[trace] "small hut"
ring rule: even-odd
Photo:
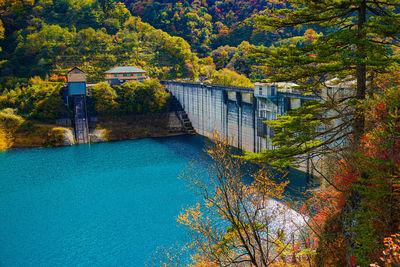
[[[68,96],[70,97],[76,95],[87,95],[86,86],[86,77],[85,72],[78,68],[79,67],[74,67],[67,73],[68,89]]]

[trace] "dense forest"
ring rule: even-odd
[[[133,17],[122,3],[113,3],[109,5],[100,1],[6,1],[1,4],[1,20],[5,29],[3,38],[1,42],[2,52],[2,76],[9,75],[17,77],[27,78],[38,75],[43,77],[55,73],[62,75],[72,66],[76,65],[82,67],[88,74],[89,82],[97,82],[102,80],[104,71],[116,65],[135,65],[148,71],[150,76],[163,78],[194,77],[198,76],[198,58],[191,50],[189,44],[181,38],[171,36],[161,30],[157,30],[137,17]]]
[[[144,21],[149,23],[155,27],[163,30],[174,36],[180,36],[189,42],[194,50],[201,56],[205,56],[219,47],[226,45],[236,47],[245,40],[255,45],[264,45],[268,46],[274,42],[292,35],[296,36],[301,31],[291,29],[291,30],[268,32],[263,31],[255,27],[253,17],[267,8],[286,8],[288,4],[283,1],[272,1],[268,0],[256,1],[209,1],[205,0],[175,1],[128,1],[123,1],[134,16],[141,16]]]
[[[52,123],[66,110],[60,94],[66,71],[75,65],[86,71],[89,83],[97,83],[88,91],[98,114],[105,117],[165,112],[168,96],[157,79],[180,79],[205,80],[213,83],[251,87],[255,81],[265,79],[274,82],[297,82],[299,91],[319,97],[319,101],[310,101],[266,124],[275,130],[271,141],[275,149],[256,154],[247,153],[242,157],[232,156],[225,140],[215,137],[214,145],[207,151],[213,160],[210,167],[214,171],[213,192],[196,179],[196,170],[186,178],[205,195],[205,204],[186,209],[177,220],[188,227],[194,238],[195,253],[192,258],[198,266],[399,266],[400,262],[400,140],[400,66],[400,0],[343,0],[339,1],[269,0],[180,1],[46,0],[2,0],[0,4],[0,127],[0,143],[16,130],[32,128],[32,122]],[[320,187],[305,191],[302,203],[286,200],[283,191],[288,182],[277,183],[265,169],[252,174],[254,183],[242,184],[247,173],[242,172],[249,160],[261,166],[273,166],[283,171],[309,162],[319,178]],[[275,214],[265,215],[266,199],[279,199],[305,218],[306,224],[290,237],[282,228],[271,227],[271,222],[288,210],[277,210]],[[151,78],[142,84],[133,82],[113,87],[104,82],[104,71],[116,65],[133,65],[147,70]],[[327,84],[332,80],[354,85],[336,92]],[[204,214],[215,214],[213,221]]]
[[[179,37],[174,37],[144,22],[138,17],[133,17],[123,3],[98,1],[21,1],[0,1],[0,58],[1,75],[0,80],[0,110],[4,111],[0,123],[7,131],[0,129],[8,144],[18,130],[27,131],[29,123],[55,123],[56,119],[70,115],[62,98],[62,88],[66,81],[65,74],[74,66],[78,66],[86,72],[87,83],[96,83],[104,81],[104,71],[118,65],[133,65],[146,70],[151,78],[172,79],[180,77],[196,78],[199,74],[199,59],[185,40]],[[158,81],[151,80],[140,86],[133,84],[129,87],[121,87],[118,94],[109,86],[98,86],[89,91],[99,116],[112,116],[132,114],[154,113],[165,111],[165,103],[167,95]],[[118,105],[124,103],[133,98],[137,101],[130,106]],[[102,89],[104,94],[98,97],[97,91]],[[139,97],[134,97],[137,93]]]
[[[269,45],[286,38],[304,34],[302,28],[276,31],[265,31],[256,27],[252,17],[268,7],[285,7],[286,4],[275,1],[186,1],[179,2],[171,1],[97,1],[93,0],[81,1],[62,0],[50,1],[20,1],[4,1],[0,3],[1,15],[1,51],[2,76],[29,78],[36,75],[64,74],[67,69],[75,65],[82,67],[88,74],[90,83],[100,81],[105,70],[116,65],[135,65],[149,71],[150,76],[166,79],[181,78],[196,78],[200,75],[211,76],[210,68],[217,70],[225,67],[255,79],[265,78],[265,72],[247,52],[255,45]],[[199,63],[204,65],[202,73]],[[199,62],[198,57],[207,59]],[[207,60],[211,56],[212,61]]]
[[[42,0],[30,1],[0,1],[0,64],[1,68],[0,87],[0,108],[14,108],[16,113],[26,118],[46,122],[53,122],[66,111],[60,98],[62,84],[65,80],[65,74],[72,66],[78,66],[86,72],[89,84],[104,81],[104,72],[116,65],[133,65],[148,71],[150,77],[162,79],[190,78],[207,77],[210,82],[235,85],[253,86],[250,80],[266,78],[269,72],[268,68],[256,62],[250,51],[258,45],[269,45],[300,30],[277,31],[269,32],[257,28],[253,21],[253,16],[267,7],[283,7],[287,5],[272,1],[227,1],[223,2],[199,1],[166,2],[160,1],[100,1],[92,0],[82,1],[62,0],[46,1]]]

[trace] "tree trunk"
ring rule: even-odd
[[[365,99],[366,95],[366,63],[364,62],[366,53],[364,44],[362,43],[357,45],[357,57],[362,61],[356,65],[356,78],[357,82],[356,95],[356,99],[361,101]],[[365,122],[365,118],[364,111],[361,107],[356,107],[355,112],[355,116],[353,126],[353,131],[354,151],[357,151],[359,147],[361,139],[364,133]],[[364,1],[359,5],[358,24],[358,28],[359,32],[358,35],[358,39],[362,41],[366,39],[366,34],[364,31],[364,25],[366,21],[366,9],[367,11],[366,1]]]
[[[361,61],[356,66],[356,77],[357,83],[356,94],[355,98],[359,101],[355,110],[353,129],[353,143],[351,149],[354,153],[359,150],[362,136],[363,137],[365,125],[365,117],[363,108],[359,105],[366,97],[366,63],[365,65],[366,49],[364,43],[362,43],[357,45],[357,58]],[[361,210],[360,204],[362,199],[359,193],[356,189],[352,189],[346,202],[346,205],[343,211],[342,216],[343,230],[344,240],[347,246],[347,260],[351,259],[354,255],[351,254],[354,252],[356,242],[360,237],[352,228],[356,226],[358,222],[358,218],[354,215]],[[366,21],[366,14],[367,6],[365,0],[360,3],[358,11],[358,40],[361,42],[367,38],[363,28]],[[350,266],[349,261],[347,266]]]

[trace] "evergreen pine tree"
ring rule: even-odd
[[[290,8],[268,10],[256,19],[259,26],[272,30],[294,27],[311,27],[320,33],[313,42],[305,42],[301,45],[287,45],[272,49],[259,49],[255,52],[259,59],[264,62],[275,71],[270,81],[294,81],[300,84],[303,90],[320,95],[323,100],[319,103],[310,103],[303,107],[292,111],[268,124],[276,129],[276,134],[272,141],[277,146],[276,151],[266,151],[258,155],[250,155],[249,158],[275,162],[281,165],[290,165],[310,157],[316,157],[333,151],[339,147],[345,148],[343,152],[357,152],[366,129],[365,120],[365,112],[366,100],[375,93],[374,79],[377,75],[390,72],[400,57],[394,53],[393,47],[400,45],[400,0],[289,0]],[[361,203],[369,203],[370,199],[351,188],[341,213],[344,240],[347,245],[347,257],[357,255],[357,259],[367,259],[368,249],[362,249],[368,234],[358,229],[368,221],[358,215],[363,212]],[[338,78],[336,81],[355,85],[348,94],[324,95],[322,88],[328,86],[327,81]],[[368,173],[363,172],[358,182],[367,185],[370,180]]]
[[[268,151],[250,157],[265,160],[277,159],[285,155],[289,160],[284,160],[285,164],[291,164],[295,161],[294,157],[311,153],[320,154],[333,147],[333,143],[343,140],[342,135],[351,136],[352,149],[356,151],[365,129],[363,103],[368,95],[372,95],[374,91],[373,78],[381,73],[388,73],[399,58],[393,52],[393,45],[399,45],[400,21],[400,0],[319,0],[315,1],[301,0],[289,0],[290,7],[285,9],[270,9],[256,19],[257,24],[261,27],[268,30],[277,30],[293,27],[312,27],[318,32],[323,32],[312,42],[305,42],[300,45],[284,45],[277,48],[261,48],[254,51],[255,56],[275,71],[270,80],[275,82],[288,81],[294,81],[300,84],[302,89],[308,92],[314,92],[322,97],[321,89],[325,82],[333,78],[356,80],[352,94],[339,97],[327,98],[325,104],[315,105],[315,112],[308,110],[309,115],[298,119],[297,123],[303,124],[308,128],[329,124],[336,120],[335,126],[327,127],[327,130],[308,130],[307,138],[298,138],[301,128],[298,124],[295,129],[287,131],[282,129],[288,126],[297,112],[304,112],[304,110],[293,111],[291,116],[283,116],[270,126],[276,127],[276,138],[272,139],[280,153]]]

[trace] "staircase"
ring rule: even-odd
[[[170,112],[174,112],[180,121],[183,127],[184,131],[188,134],[195,135],[196,133],[191,123],[187,114],[184,110],[182,106],[175,96],[171,95],[170,99],[169,100],[169,104]]]
[[[75,133],[75,137],[76,141],[78,144],[82,144],[89,143],[89,137],[88,120],[86,108],[86,100],[84,95],[80,95],[78,96],[74,96],[74,104],[73,102],[74,107],[73,109],[74,113]]]

